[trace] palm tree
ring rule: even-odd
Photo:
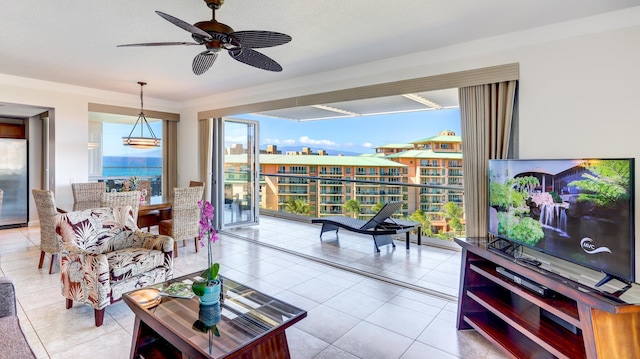
[[[290,197],[287,201],[285,207],[285,211],[296,214],[307,215],[308,215],[309,211],[309,205],[307,202],[302,199],[296,199],[292,197]]]
[[[440,214],[447,220],[447,224],[454,230],[454,233],[461,231],[464,227],[462,221],[463,209],[454,202],[447,202],[444,207],[444,212]]]
[[[431,219],[422,209],[418,209],[410,215],[408,219],[417,222],[421,223],[421,234],[429,237],[433,236],[433,232],[431,228]]]
[[[379,212],[385,204],[386,203],[381,202],[379,202],[372,206],[371,211],[375,213]]]
[[[352,214],[354,218],[357,218],[358,214],[360,214],[361,210],[361,207],[360,202],[354,199],[349,199],[345,204],[345,209],[347,212]]]

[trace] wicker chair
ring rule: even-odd
[[[167,235],[174,238],[174,256],[178,257],[177,241],[182,240],[185,247],[187,239],[194,238],[195,249],[197,253],[199,250],[198,237],[199,239],[199,230],[200,210],[198,206],[198,201],[202,200],[204,187],[190,187],[186,188],[174,188],[174,196],[172,208],[172,218],[167,220],[160,221],[159,228],[160,235]]]
[[[91,202],[98,203],[101,201],[103,193],[106,193],[106,186],[105,182],[89,182],[85,183],[72,183],[72,189],[74,200],[74,202]]]
[[[60,214],[56,218],[56,231],[61,237],[60,265],[61,271],[62,293],[66,300],[66,308],[70,309],[75,301],[87,304],[94,308],[95,326],[103,325],[105,307],[122,299],[122,294],[137,289],[150,286],[171,279],[173,275],[173,238],[139,231],[134,221],[131,208],[127,207],[97,208]]]
[[[106,192],[102,194],[102,198],[100,203],[100,207],[108,207],[112,208],[116,207],[129,206],[132,208],[134,220],[137,222],[141,193],[140,191],[129,191],[127,192]]]
[[[204,182],[196,181],[190,181],[189,186],[190,187],[204,187]]]
[[[53,192],[46,190],[33,189],[32,192],[38,213],[40,224],[40,248],[41,250],[38,268],[42,268],[45,256],[45,252],[51,254],[51,258],[49,270],[49,274],[51,274],[53,270],[53,264],[59,251],[60,247],[55,228],[55,220],[57,213]]]
[[[190,181],[189,186],[190,187],[204,187],[205,185],[205,183],[200,181]],[[203,194],[202,199],[204,199],[204,191],[203,189]]]

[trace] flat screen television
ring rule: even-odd
[[[605,273],[604,277],[596,286],[601,285],[613,278],[629,283],[635,280],[634,248],[635,242],[634,217],[634,159],[597,159],[540,160],[489,160],[489,233],[512,243],[520,244],[538,251]]]

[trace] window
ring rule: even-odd
[[[135,176],[142,180],[149,180],[151,184],[151,197],[162,196],[162,184],[163,162],[162,147],[147,149],[137,149],[122,145],[122,138],[129,135],[138,117],[89,112],[89,141],[88,145],[89,167],[89,181],[105,181],[109,190],[121,191],[127,188],[129,179]],[[161,138],[161,145],[163,141],[163,120],[146,117],[156,137]]]
[[[290,166],[289,169],[291,174],[306,174],[307,172],[307,167],[305,166]]]

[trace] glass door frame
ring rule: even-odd
[[[213,118],[213,125],[212,162],[211,187],[212,185],[211,201],[216,209],[215,225],[219,230],[257,225],[259,224],[259,203],[260,198],[259,169],[259,121],[230,118]],[[248,160],[247,184],[252,193],[247,204],[248,208],[246,220],[225,223],[225,211],[229,209],[234,210],[234,208],[227,208],[233,204],[226,203],[225,199],[225,182],[226,178],[225,165],[225,154],[227,153],[225,123],[237,123],[247,125],[248,141],[245,142]]]

